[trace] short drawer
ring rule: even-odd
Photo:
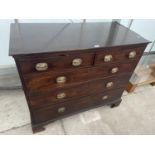
[[[85,97],[75,100],[73,100],[66,102],[61,103],[56,105],[50,106],[47,107],[43,109],[44,108],[37,110],[33,110],[34,123],[40,123],[46,121],[53,120],[62,116],[77,112],[81,110],[90,109],[88,108],[96,107],[100,105],[103,105],[111,102],[117,99],[120,99],[121,95],[122,95],[123,91],[122,89],[117,89],[119,90],[115,90],[102,93],[91,96]]]
[[[22,57],[17,60],[20,67],[21,71],[23,74],[34,73],[39,73],[51,71],[56,70],[73,69],[78,68],[91,66],[93,62],[94,54],[93,52],[78,53],[78,52],[76,53],[70,53],[72,54],[67,53],[49,54],[45,55],[47,56],[41,55],[34,57]]]
[[[24,78],[26,86],[26,90],[27,89],[29,93],[33,93],[33,92],[58,88],[62,88],[66,86],[70,86],[92,80],[99,79],[106,77],[117,75],[123,73],[128,73],[133,71],[137,63],[133,61],[133,63],[118,63],[109,65],[99,66],[100,67],[84,68],[70,71],[62,72],[51,72],[47,73],[35,74],[25,75]]]
[[[115,89],[122,88],[122,90],[126,86],[131,75],[132,74],[128,74],[124,75],[120,75],[113,77],[96,80],[75,86],[74,86],[67,88],[56,89],[52,90],[44,91],[40,91],[33,93],[31,93],[29,97],[30,99],[31,106],[35,108],[39,108],[46,105],[56,104],[59,102],[63,102],[69,99],[81,97],[86,96],[93,94],[99,93],[110,90]]]
[[[145,47],[129,48],[116,47],[114,48],[109,48],[108,50],[108,48],[102,51],[97,52],[96,55],[95,61],[95,65],[99,65],[111,63],[115,62],[132,61],[140,58],[145,48]]]

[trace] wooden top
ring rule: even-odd
[[[62,51],[67,51],[87,49],[93,49],[99,45],[99,48],[118,46],[149,43],[149,41],[143,38],[139,35],[127,28],[121,25],[116,22],[110,23],[45,23],[47,24],[41,23],[27,23],[15,24],[11,24],[10,41],[10,50],[9,55],[19,55],[23,54],[42,53]]]

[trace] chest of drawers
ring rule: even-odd
[[[19,73],[23,87],[30,112],[32,124],[32,128],[34,132],[40,131],[44,129],[44,125],[50,122],[68,115],[103,105],[109,105],[112,107],[118,106],[121,101],[121,96],[144,50],[149,42],[134,32],[115,22],[111,23],[97,23],[47,24],[28,24],[24,23],[20,24],[11,24],[10,41],[10,55],[14,57]]]

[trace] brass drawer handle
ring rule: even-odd
[[[131,51],[129,54],[129,59],[132,59],[136,57],[136,51]]]
[[[119,70],[119,68],[118,67],[114,67],[113,69],[112,67],[111,73],[113,74],[118,72]]]
[[[44,71],[48,69],[48,64],[46,63],[38,63],[35,65],[35,69],[38,71]]]
[[[114,83],[113,82],[109,82],[106,84],[106,88],[108,88],[108,89],[113,87]]]
[[[65,112],[66,108],[65,107],[61,107],[59,108],[58,109],[58,113],[61,113]]]
[[[57,99],[62,99],[66,97],[66,93],[61,93],[57,94]]]
[[[74,60],[73,58],[72,65],[72,66],[76,67],[81,65],[83,61],[81,58],[75,58]]]
[[[104,100],[108,99],[108,96],[106,95],[102,97],[102,100]]]
[[[66,83],[67,78],[65,76],[61,76],[56,78],[56,83],[61,84]]]
[[[105,55],[104,60],[104,62],[108,62],[112,61],[113,57],[112,55]]]

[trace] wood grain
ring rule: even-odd
[[[105,105],[109,102],[113,101],[119,98],[123,92],[123,91],[121,88],[120,90],[118,89],[117,91],[113,90],[114,91],[109,91],[104,93],[94,94],[93,96],[89,96],[78,99],[71,100],[66,102],[60,103],[59,104],[46,107],[43,108],[39,110],[35,110],[33,111],[34,119],[34,124],[37,123],[41,123],[45,121],[47,121],[63,116],[67,114],[72,113],[79,110],[95,106],[100,105]],[[65,111],[61,113],[59,112],[58,111],[59,108],[65,108]],[[105,96],[107,96],[109,97],[105,100],[101,99]]]
[[[44,130],[43,124],[44,125],[50,122],[78,112],[87,110],[96,107],[104,105],[110,105],[113,107],[120,105],[122,94],[138,62],[142,55],[144,50],[149,42],[129,29],[115,22],[110,23],[75,23],[71,24],[67,23],[57,24],[11,24],[10,41],[10,46],[9,55],[13,56],[15,60],[21,80],[31,116],[32,128],[34,132]],[[43,71],[37,71],[35,67],[37,63],[46,63],[47,70]],[[72,62],[76,58],[82,59],[82,64],[77,67],[73,67]],[[59,84],[55,80],[61,76],[65,76],[67,82]],[[112,55],[112,62],[104,62],[104,57],[107,55]],[[136,57],[133,59],[129,59],[128,56],[131,51],[136,51]],[[65,93],[64,98],[58,99],[57,95],[61,93]],[[109,82],[113,86],[109,88],[106,87]],[[112,69],[115,69],[116,73],[112,73]]]
[[[96,49],[94,45],[99,45],[99,48],[110,47],[133,45],[140,45],[149,43],[149,41],[145,39],[136,33],[125,27],[116,22],[109,23],[25,23],[11,24],[10,39],[10,50],[9,55],[23,55],[30,54],[49,53],[65,51],[66,52],[74,50],[92,49]]]
[[[132,72],[134,69],[137,63],[136,61],[133,61],[133,63],[120,63],[108,64],[101,66],[88,68],[84,68],[72,70],[61,72],[57,72],[53,71],[45,73],[36,73],[23,76],[26,84],[26,88],[30,93],[33,92],[37,91],[53,89],[58,88],[62,88],[65,86],[71,86],[75,84],[87,82],[87,81],[97,79],[103,78],[108,76],[119,75],[117,74]],[[61,76],[65,76],[67,80],[66,79],[66,83],[62,84],[57,84],[56,82],[56,78]],[[113,67],[118,67],[119,69],[118,73],[112,74],[111,71]]]
[[[31,107],[35,108],[39,108],[43,107],[47,105],[51,105],[58,104],[61,102],[67,101],[70,99],[79,98],[85,96],[87,96],[103,92],[111,90],[116,90],[114,89],[122,88],[122,90],[124,90],[131,75],[130,73],[128,74],[115,76],[113,77],[96,80],[82,84],[70,87],[65,87],[52,90],[44,91],[39,92],[30,94],[29,98],[30,98]],[[58,100],[57,95],[61,93],[65,93],[66,95],[63,99],[59,99]],[[108,82],[113,82],[114,84],[112,88],[107,88],[106,86]]]

